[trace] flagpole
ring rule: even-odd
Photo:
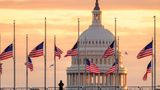
[[[2,75],[2,70],[1,70],[1,74],[0,74],[0,90],[1,90],[1,75]],[[0,53],[1,53],[1,34],[0,34]],[[0,64],[1,64],[1,60],[0,60]],[[2,69],[2,68],[1,68]]]
[[[116,41],[117,37],[117,26],[116,28],[117,21],[115,17],[115,61],[116,63],[117,55],[117,39]],[[116,90],[116,84],[117,80],[116,75],[117,77],[117,70],[115,73],[115,90]],[[117,66],[116,67],[117,69]]]
[[[151,86],[152,90],[154,90],[154,70],[153,65],[154,67],[154,61],[153,63],[154,59],[153,61],[154,58],[152,53],[152,58],[151,62],[152,68],[151,81]],[[153,38],[152,39],[153,41]],[[152,49],[152,51],[153,51],[153,50]]]
[[[87,79],[86,78],[87,74],[86,67],[86,60],[85,61],[85,84],[84,82],[85,89],[83,90],[86,90],[86,86],[87,82],[86,84]],[[86,58],[87,60],[87,56],[86,45],[86,36],[85,39],[85,60]]]
[[[118,35],[118,39],[117,43],[118,41],[117,46],[118,55],[117,56],[118,60],[118,64],[117,68],[118,66],[117,71],[117,82],[118,90],[119,90],[120,86],[119,88],[120,85],[119,82],[120,78],[119,73],[119,64],[120,56],[119,58],[120,54],[120,50],[118,49],[120,49],[120,45],[118,44],[120,44],[119,37]]]
[[[15,52],[16,54],[15,44],[16,46],[15,41],[15,20],[13,20],[13,53],[14,51],[13,56],[13,60],[14,64],[13,62],[14,74],[14,88],[12,89],[16,90],[16,57]]]
[[[28,34],[26,34],[26,62],[28,62]],[[28,69],[26,64],[26,90],[28,90]]]
[[[56,90],[56,61],[55,50],[54,51],[54,90]],[[54,35],[54,49],[55,49],[56,43],[56,35]]]
[[[79,90],[80,80],[80,69],[79,56],[80,55],[79,50],[79,37],[80,25],[80,19],[78,17],[78,61],[77,59],[78,65],[78,78],[79,76],[78,81],[78,90]]]
[[[156,89],[156,16],[153,16],[154,20],[154,89]]]
[[[45,38],[44,43],[45,41],[44,45],[45,43],[44,47],[45,45],[44,58],[44,90],[46,90],[46,28],[47,30],[46,26],[48,26],[46,24],[47,20],[45,16]]]

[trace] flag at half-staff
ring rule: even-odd
[[[139,59],[152,55],[152,51],[153,41],[150,42],[150,43],[141,50],[137,56],[137,59]]]
[[[114,40],[109,47],[108,47],[103,56],[104,58],[108,58],[110,56],[114,55]]]
[[[61,53],[62,55],[63,51],[55,45],[55,50],[54,48],[55,52],[54,50],[55,57],[56,55],[60,60],[61,56]]]
[[[143,79],[144,81],[148,79],[147,78],[148,73],[151,73],[152,69],[152,67],[151,63],[152,65],[151,60],[147,67],[146,73],[144,74]]]
[[[10,58],[13,57],[13,44],[10,44],[0,55],[0,60],[5,60]]]
[[[86,59],[86,71],[88,71],[92,73],[100,73],[100,70],[98,66],[95,65],[97,64],[95,64],[88,59]]]
[[[110,69],[106,72],[106,76],[110,75],[110,74],[115,72],[118,68],[118,61],[115,61],[111,68],[108,68]]]
[[[31,57],[31,58],[43,56],[43,43],[45,42],[43,42],[41,43],[37,46],[30,52],[29,57]]]
[[[66,53],[65,57],[70,56],[77,56],[78,54],[78,43],[76,41],[76,43],[72,49],[67,51],[67,55]]]
[[[33,71],[33,66],[32,61],[30,57],[28,57],[28,61],[25,63],[26,67],[30,69],[30,71]]]

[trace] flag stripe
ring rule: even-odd
[[[152,55],[152,45],[153,41],[152,41],[147,45],[138,53],[137,58],[138,59],[139,59]]]
[[[144,81],[148,79],[147,78],[148,73],[151,73],[152,69],[151,60],[147,67],[146,73],[144,74],[143,79]]]
[[[28,61],[25,63],[26,67],[30,69],[30,71],[33,71],[33,66],[32,61],[30,57],[28,57]]]
[[[10,58],[13,57],[13,44],[11,44],[6,48],[5,49],[0,55],[0,60],[5,60]]]
[[[78,54],[78,49],[77,51],[78,47],[77,41],[76,43],[72,49],[67,51],[67,55],[66,53],[65,57],[70,56],[77,56]]]
[[[114,40],[111,45],[108,47],[103,56],[104,58],[108,58],[110,56],[114,55]]]
[[[112,73],[113,73],[117,70],[118,64],[116,61],[112,66],[111,68],[108,68],[110,69],[106,72],[106,76],[107,76]]]
[[[33,57],[31,58],[43,56],[43,42],[41,43],[37,46],[30,52],[29,57]]]
[[[86,70],[92,73],[100,73],[100,70],[98,66],[95,66],[97,65],[91,62],[90,62],[87,58],[86,63],[87,61]]]
[[[55,56],[56,56],[60,59],[61,58],[61,54],[64,52],[55,45]]]
[[[137,59],[138,59],[152,55],[152,48],[145,50],[143,50],[138,54]]]

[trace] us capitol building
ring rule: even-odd
[[[106,73],[115,61],[114,56],[109,57],[107,58],[103,58],[102,55],[103,55],[105,51],[113,41],[114,39],[114,35],[107,29],[105,29],[101,22],[102,18],[101,15],[102,13],[100,9],[98,0],[96,0],[95,6],[93,11],[92,12],[92,23],[87,30],[86,30],[80,35],[79,40],[79,59],[80,69],[79,67],[80,73],[80,77],[78,77],[78,67],[77,56],[72,57],[72,59],[71,66],[67,68],[67,86],[68,88],[81,87],[81,88],[86,87],[86,90],[99,90],[95,88],[97,87],[101,87],[101,90],[113,90],[115,86],[115,85],[121,90],[126,90],[127,88],[127,70],[123,65],[122,55],[121,55],[120,51],[117,50],[118,57],[119,63],[119,69],[118,73],[113,73],[107,76],[106,77]],[[94,74],[87,71],[85,71],[85,58],[89,58],[92,62],[98,66],[100,70],[100,73],[98,74]],[[72,89],[70,90],[74,90],[76,89]],[[116,79],[115,77],[116,75]]]

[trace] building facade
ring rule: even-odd
[[[108,76],[106,76],[106,72],[112,65],[115,61],[114,56],[112,56],[108,58],[103,58],[102,55],[103,55],[105,51],[113,41],[114,39],[114,35],[107,29],[105,29],[101,22],[102,18],[101,15],[102,13],[100,9],[98,0],[96,0],[95,6],[92,12],[92,23],[87,30],[86,30],[80,35],[79,40],[79,56],[74,56],[72,57],[71,66],[67,68],[67,88],[74,89],[78,87],[82,88],[86,88],[88,90],[95,90],[99,89],[97,87],[101,88],[101,90],[107,90],[107,87],[109,90],[113,90],[113,88],[120,88],[123,90],[127,89],[127,70],[123,65],[123,60],[120,51],[117,50],[117,54],[119,62],[119,69],[117,73],[113,73]],[[98,74],[94,74],[89,72],[85,70],[85,58],[88,58],[100,68],[100,73]],[[79,67],[80,75],[78,72],[78,66]],[[94,89],[92,88],[95,87]],[[79,59],[79,63],[78,61]]]

